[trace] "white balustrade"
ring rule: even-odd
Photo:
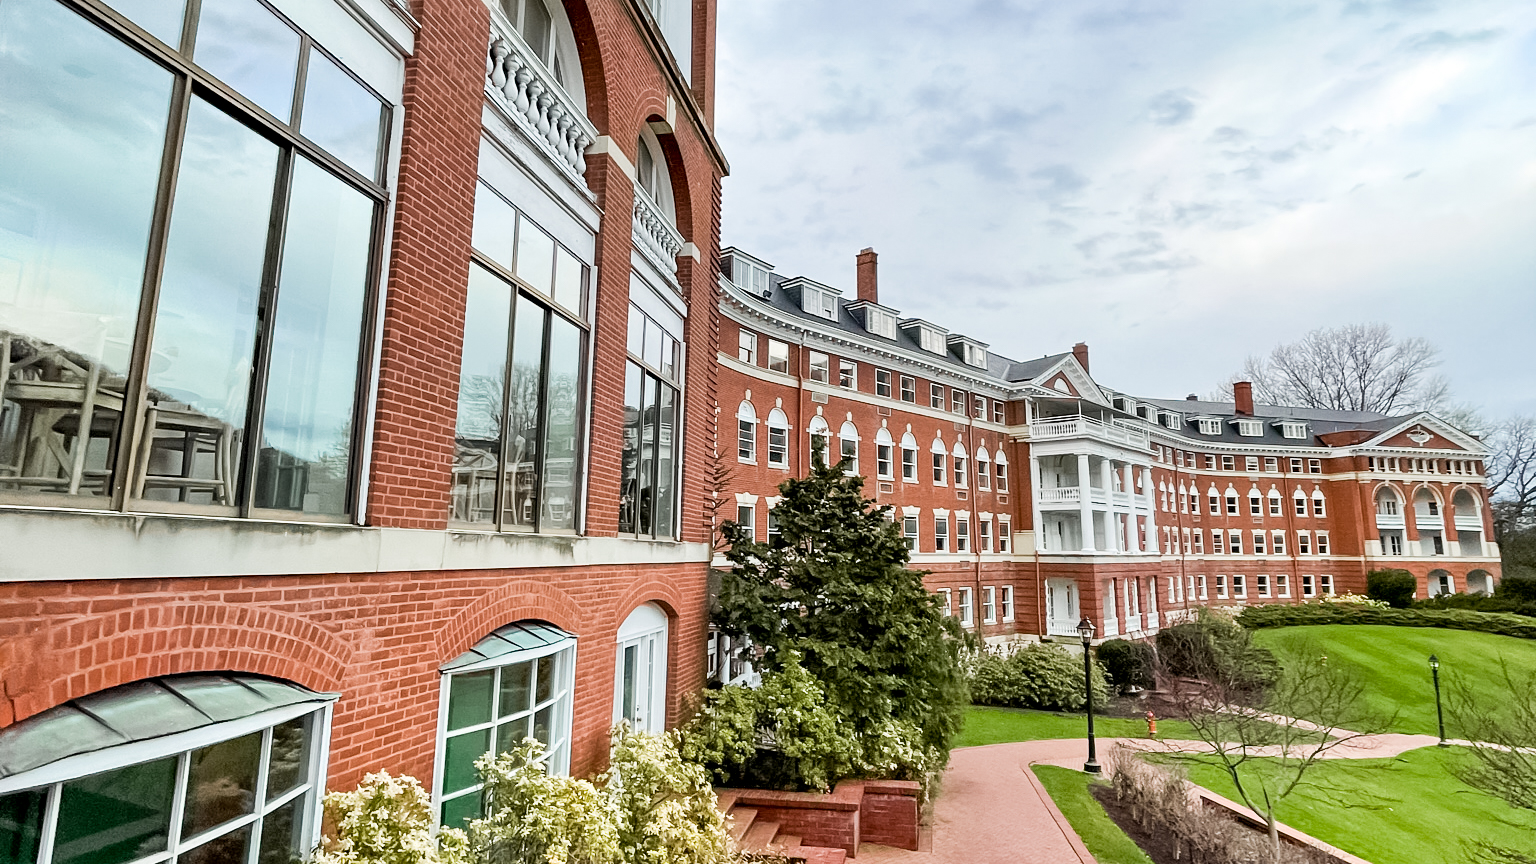
[[[1140,449],[1149,449],[1150,445],[1148,434],[1144,429],[1118,422],[1107,424],[1091,418],[1078,416],[1070,418],[1042,420],[1030,424],[1030,438],[1039,440],[1080,437],[1089,437],[1116,443],[1122,443]]]
[[[1078,487],[1059,487],[1039,489],[1039,499],[1042,504],[1060,503],[1065,504],[1075,504],[1079,501],[1080,491]]]
[[[504,29],[493,20],[486,62],[486,89],[522,129],[562,168],[580,179],[586,171],[585,149],[597,140],[597,130],[550,71],[515,31]]]
[[[632,238],[644,254],[666,274],[675,274],[677,267],[676,258],[682,251],[684,240],[660,207],[640,186],[636,185],[634,189],[634,203],[632,225]]]

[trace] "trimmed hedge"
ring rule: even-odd
[[[1409,571],[1401,569],[1383,569],[1371,571],[1367,575],[1367,588],[1366,595],[1371,599],[1385,602],[1391,607],[1401,609],[1410,607],[1415,595],[1417,580]]]
[[[1335,624],[1354,625],[1380,625],[1453,629],[1490,633],[1526,639],[1536,639],[1536,620],[1515,614],[1448,609],[1400,609],[1324,603],[1296,605],[1277,604],[1247,607],[1237,618],[1238,623],[1252,629],[1275,627]]]

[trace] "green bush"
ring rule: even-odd
[[[1196,678],[1240,690],[1254,690],[1268,687],[1280,679],[1280,664],[1269,650],[1253,644],[1250,632],[1231,618],[1200,608],[1192,619],[1160,631],[1156,638],[1156,650],[1161,669],[1171,676]]]
[[[1086,701],[1084,687],[1082,658],[1055,644],[1029,644],[1010,653],[984,652],[970,663],[972,701],[977,704],[1065,711],[1082,711]],[[1100,704],[1108,701],[1109,689],[1103,664],[1095,662],[1093,669],[1094,700]]]
[[[1527,576],[1522,573],[1506,573],[1495,590],[1495,598],[1523,604],[1536,604],[1536,575]]]
[[[1308,603],[1297,605],[1283,605],[1279,604],[1247,607],[1237,619],[1243,626],[1254,629],[1270,627],[1339,624],[1378,625],[1457,629],[1536,640],[1536,620],[1513,614],[1452,609],[1403,609],[1360,607]]]
[[[1153,686],[1152,668],[1155,657],[1155,651],[1152,645],[1144,641],[1133,641],[1121,639],[1111,639],[1100,644],[1096,650],[1096,658],[1104,667],[1113,685],[1122,693],[1132,689],[1144,689]]]
[[[1409,571],[1398,569],[1373,570],[1367,574],[1367,596],[1373,599],[1384,601],[1394,608],[1408,608],[1413,600],[1417,585],[1417,580]]]
[[[827,697],[823,685],[800,665],[798,658],[790,654],[781,669],[764,673],[760,687],[729,686],[707,692],[701,709],[681,733],[681,750],[684,758],[704,766],[718,783],[793,790],[810,789],[825,791],[840,780],[852,777],[916,780],[927,784],[944,757],[936,748],[925,748],[916,725],[889,717],[866,730]]]
[[[1415,601],[1410,608],[1419,609],[1455,609],[1485,612],[1495,612],[1515,614],[1530,617],[1536,617],[1536,602],[1521,600],[1508,596],[1477,594],[1442,594],[1428,599]]]

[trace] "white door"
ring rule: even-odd
[[[1053,633],[1073,631],[1079,619],[1077,612],[1077,588],[1074,580],[1047,579],[1046,584],[1048,620],[1048,632]]]
[[[665,613],[654,604],[646,604],[634,610],[619,629],[617,643],[615,694],[613,719],[615,723],[626,721],[635,729],[650,732],[664,731],[666,718],[667,620]]]

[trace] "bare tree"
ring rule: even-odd
[[[1458,776],[1469,785],[1501,799],[1517,810],[1536,811],[1536,671],[1514,669],[1503,658],[1497,699],[1477,694],[1462,681],[1451,679],[1448,709],[1454,727],[1470,741],[1475,760],[1459,769]],[[1531,850],[1515,850],[1479,840],[1473,842],[1475,860],[1505,862],[1509,864],[1536,864],[1536,854]]]
[[[1276,346],[1267,357],[1250,356],[1232,381],[1252,381],[1256,402],[1339,410],[1370,411],[1386,414],[1445,408],[1449,387],[1445,379],[1431,372],[1439,364],[1438,349],[1422,338],[1397,339],[1385,323],[1348,325],[1314,330],[1297,342]],[[1221,391],[1229,400],[1232,388],[1230,380]]]
[[[1512,417],[1494,426],[1486,441],[1490,453],[1486,468],[1490,493],[1495,503],[1496,529],[1502,542],[1503,536],[1511,531],[1529,527],[1536,521],[1536,417],[1527,415]]]
[[[1242,653],[1251,649],[1246,640],[1212,640],[1213,630],[1186,624],[1159,635],[1158,688],[1167,693],[1176,713],[1186,718],[1196,738],[1209,752],[1207,757],[1228,774],[1243,804],[1266,820],[1273,854],[1278,861],[1281,848],[1275,809],[1286,798],[1305,786],[1318,784],[1308,779],[1309,771],[1331,751],[1365,735],[1386,730],[1392,721],[1371,710],[1365,702],[1365,685],[1348,665],[1330,663],[1317,647],[1305,644],[1282,658],[1283,673],[1268,687],[1255,688]]]

